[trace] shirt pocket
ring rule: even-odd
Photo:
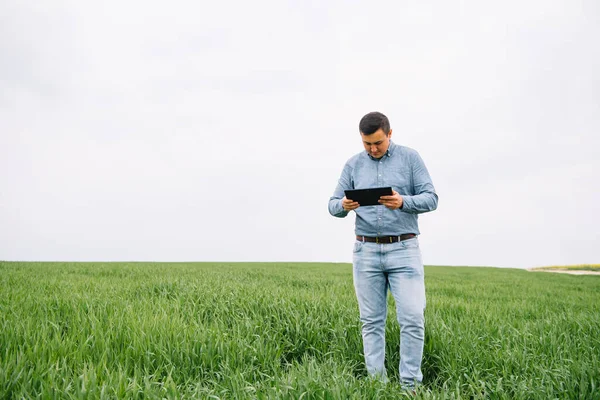
[[[407,168],[394,168],[390,170],[389,185],[393,187],[398,193],[408,195],[413,195],[411,171]]]

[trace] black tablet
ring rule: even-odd
[[[376,187],[374,188],[359,189],[349,190],[344,190],[346,198],[358,202],[360,206],[364,206],[381,205],[378,202],[380,196],[393,195],[392,187]]]

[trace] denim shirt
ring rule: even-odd
[[[344,210],[342,206],[342,199],[345,195],[344,190],[386,186],[390,186],[402,196],[403,204],[401,209],[391,210],[382,205],[360,207],[356,209],[355,234],[365,236],[394,236],[407,233],[419,234],[418,221],[418,214],[437,209],[438,199],[432,181],[423,161],[417,151],[404,146],[397,145],[390,141],[390,145],[385,155],[380,159],[373,158],[365,151],[355,155],[346,162],[337,186],[333,195],[330,199],[328,208],[331,215],[342,218],[347,216],[349,212]]]

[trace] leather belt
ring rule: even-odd
[[[387,236],[373,237],[361,236],[357,235],[356,238],[359,241],[365,242],[380,243],[384,244],[389,243],[394,243],[416,237],[416,234],[408,233],[410,234],[402,234],[398,236]]]

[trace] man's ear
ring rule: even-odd
[[[393,137],[392,136],[392,130],[391,128],[387,136],[389,138]]]

